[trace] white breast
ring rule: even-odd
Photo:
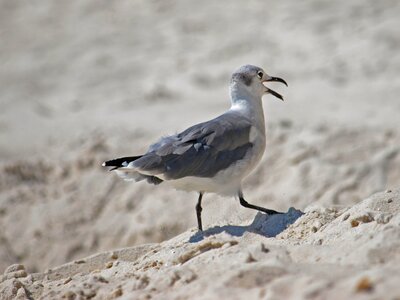
[[[211,193],[215,193],[225,195],[236,195],[239,190],[240,190],[242,181],[257,165],[261,159],[265,148],[265,134],[253,127],[250,133],[250,139],[253,144],[253,146],[246,154],[243,159],[239,160],[228,167],[227,169],[219,171],[214,177],[210,178],[190,176],[174,180],[167,180],[167,182],[177,189],[188,191],[199,191]]]

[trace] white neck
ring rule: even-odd
[[[248,89],[233,82],[230,87],[231,105],[231,110],[236,111],[242,114],[247,118],[251,120],[256,127],[263,132],[265,132],[265,121],[264,116],[261,96],[255,93],[253,93]]]

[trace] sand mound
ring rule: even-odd
[[[112,299],[122,296],[122,299],[238,299],[242,297],[278,299],[290,297],[324,299],[347,299],[351,298],[374,299],[380,298],[393,299],[400,296],[397,286],[400,278],[399,266],[400,262],[400,189],[378,193],[351,207],[340,209],[307,208],[303,215],[292,209],[283,215],[270,217],[259,214],[250,226],[226,226],[223,231],[217,227],[211,228],[200,234],[193,231],[188,231],[168,241],[101,253],[39,273],[28,274],[22,265],[9,266],[3,275],[0,290],[1,299],[12,299],[17,296],[21,299],[35,298],[100,299]],[[292,223],[296,219],[294,223],[273,238],[267,238],[268,228],[283,223]]]

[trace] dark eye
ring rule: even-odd
[[[262,71],[258,71],[257,74],[258,78],[261,79],[262,79],[263,75],[263,72]]]

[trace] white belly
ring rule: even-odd
[[[261,159],[265,148],[265,138],[262,138],[257,140],[257,141],[249,152],[240,160],[230,166],[226,169],[218,172],[214,177],[210,178],[189,176],[174,180],[165,180],[176,189],[187,191],[194,191],[211,193],[215,193],[223,195],[230,195],[228,196],[236,195],[241,188],[242,181],[257,165]]]

